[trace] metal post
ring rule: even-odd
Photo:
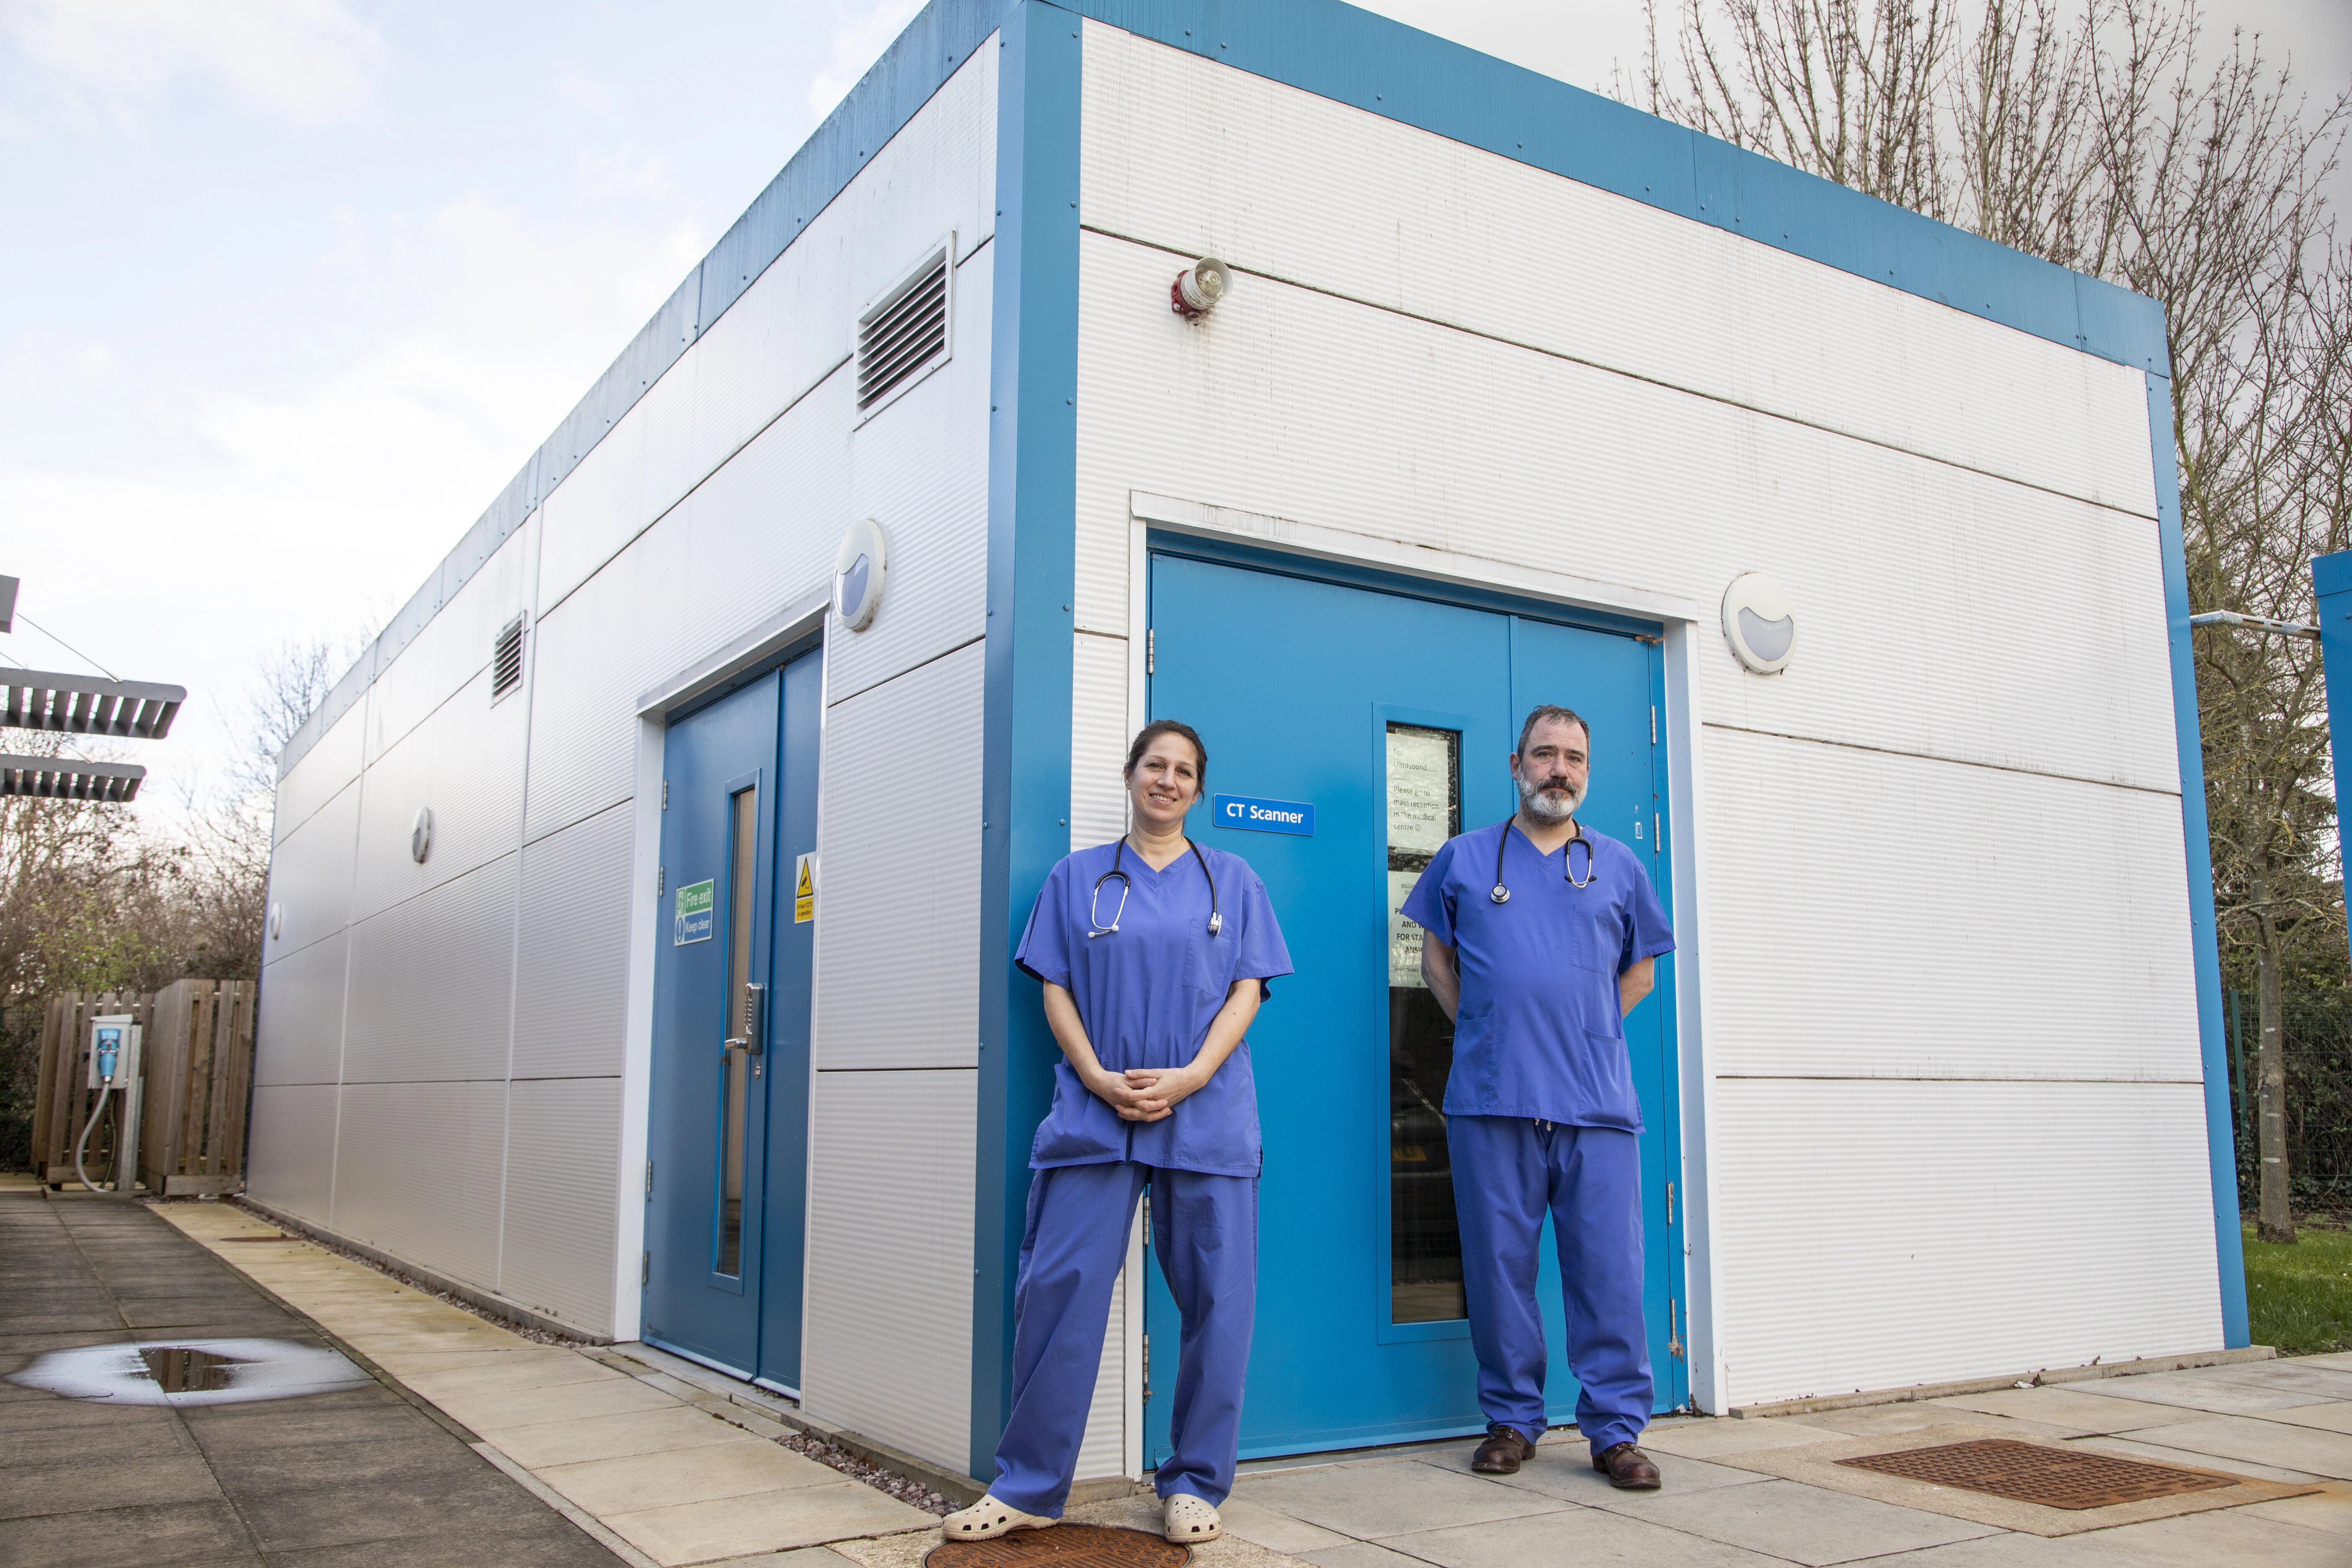
[[[2334,735],[2352,736],[2352,550],[2315,557],[2312,563],[2318,635],[2326,683],[2331,748]]]

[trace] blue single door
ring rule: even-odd
[[[1265,1141],[1258,1307],[1241,1445],[1247,1458],[1480,1431],[1442,1110],[1453,1030],[1418,979],[1418,930],[1394,912],[1435,849],[1451,835],[1507,817],[1517,804],[1507,765],[1525,710],[1544,700],[1573,708],[1591,722],[1595,767],[1583,820],[1646,856],[1663,897],[1671,884],[1656,837],[1665,775],[1652,724],[1662,674],[1655,637],[1571,626],[1506,612],[1161,553],[1152,561],[1150,713],[1192,723],[1210,750],[1209,796],[1192,822],[1196,837],[1246,858],[1267,885],[1298,973],[1278,983],[1251,1033]],[[1678,1163],[1669,974],[1661,972],[1659,994],[1640,1006],[1627,1026],[1644,1110],[1650,1335],[1661,1410],[1687,1398],[1679,1343],[1679,1227],[1666,1186]],[[1147,1464],[1165,1455],[1178,1316],[1154,1268],[1147,1284]],[[1312,805],[1312,834],[1260,832],[1213,826],[1219,794]],[[1577,1384],[1556,1354],[1548,1394],[1556,1421],[1571,1420]],[[1549,1238],[1542,1293],[1555,1348],[1562,1329]]]
[[[807,1092],[811,907],[794,899],[801,858],[814,847],[820,664],[811,654],[670,724],[666,740],[661,877],[663,921],[656,957],[643,1333],[646,1339],[733,1372],[798,1387]]]

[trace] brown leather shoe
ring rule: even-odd
[[[1659,1470],[1652,1460],[1632,1442],[1624,1442],[1613,1446],[1593,1458],[1593,1468],[1607,1477],[1613,1487],[1622,1489],[1659,1489],[1662,1483]]]
[[[1492,1427],[1474,1454],[1472,1469],[1480,1474],[1508,1475],[1517,1473],[1535,1446],[1520,1432],[1505,1425]]]

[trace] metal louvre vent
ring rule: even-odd
[[[948,255],[944,247],[912,277],[860,319],[857,357],[857,405],[862,413],[943,354],[948,343]]]
[[[519,686],[522,678],[522,618],[519,616],[499,632],[494,644],[492,661],[492,698],[493,703]]]

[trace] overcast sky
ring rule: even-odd
[[[548,0],[0,0],[0,572],[25,578],[16,633],[0,637],[0,663],[181,682],[192,698],[170,741],[136,748],[160,809],[239,745],[241,700],[259,657],[291,639],[350,637],[397,609],[653,310],[919,7],[912,0],[668,0],[661,5]],[[1372,8],[1587,88],[1638,69],[1643,43],[1639,0],[1377,0]],[[2315,92],[2352,82],[2352,0],[2208,0],[2211,21],[2259,28]]]

